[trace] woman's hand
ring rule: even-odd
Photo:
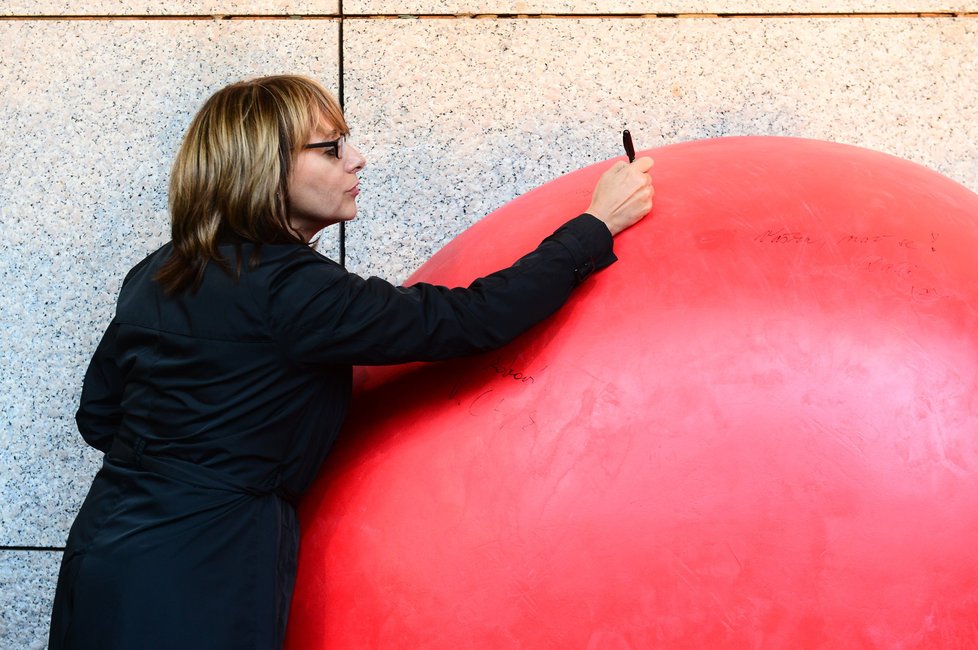
[[[605,223],[613,235],[616,235],[639,221],[652,210],[654,190],[649,172],[654,160],[648,157],[641,157],[630,164],[622,161],[616,163],[602,175],[595,187],[590,205],[587,211]]]

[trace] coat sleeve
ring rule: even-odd
[[[115,358],[115,344],[118,326],[114,320],[106,330],[95,352],[85,375],[79,409],[76,414],[76,422],[81,435],[88,444],[104,452],[108,452],[122,418],[121,400],[122,396],[122,377]]]
[[[575,286],[593,272],[615,262],[611,234],[602,222],[587,213],[568,222],[512,266],[477,280],[466,288],[449,288],[422,283],[400,288],[377,278],[363,279],[329,263],[293,263],[276,277],[270,292],[270,320],[278,338],[294,361],[305,364],[382,364],[438,360],[472,354],[500,347],[556,311],[567,299]]]

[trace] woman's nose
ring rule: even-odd
[[[366,164],[366,159],[356,147],[348,143],[346,147],[344,158],[347,162],[348,169],[352,172],[355,172],[363,169]]]

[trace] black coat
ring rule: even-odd
[[[209,264],[199,290],[167,297],[151,278],[173,249],[167,244],[134,267],[123,282],[115,317],[98,346],[85,378],[77,423],[84,440],[107,454],[70,532],[58,582],[51,627],[50,650],[275,649],[282,643],[295,571],[298,535],[294,504],[312,480],[339,431],[351,396],[351,364],[383,364],[454,357],[499,347],[556,310],[585,275],[614,261],[608,229],[595,218],[584,214],[565,225],[514,266],[474,282],[468,289],[449,289],[423,284],[401,289],[376,278],[363,279],[302,245],[264,245],[257,268],[243,267],[239,281],[215,264]],[[246,262],[254,249],[246,243],[241,251]],[[233,260],[234,246],[226,245],[221,252]]]

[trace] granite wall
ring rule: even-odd
[[[169,164],[183,130],[205,96],[233,79],[291,71],[311,75],[343,94],[356,143],[369,159],[361,183],[360,216],[343,233],[328,231],[321,246],[332,256],[340,255],[342,236],[348,267],[399,282],[431,254],[488,211],[559,175],[620,154],[620,129],[628,125],[640,150],[696,138],[749,134],[804,136],[861,145],[923,163],[978,192],[978,0],[87,0],[9,0],[0,7],[0,329],[0,649],[44,648],[47,619],[63,540],[101,458],[83,445],[73,426],[73,414],[87,360],[112,312],[114,296],[128,267],[167,239],[166,186]]]

